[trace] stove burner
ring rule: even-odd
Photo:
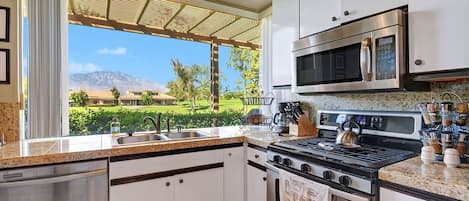
[[[385,148],[373,146],[365,145],[353,148],[336,145],[334,139],[324,138],[316,138],[312,139],[304,139],[275,143],[276,146],[292,149],[307,155],[315,155],[342,161],[345,163],[359,165],[367,167],[378,168],[383,166],[409,157],[410,156],[414,155],[414,153],[410,151],[401,150]]]

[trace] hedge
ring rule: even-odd
[[[121,132],[130,132],[154,130],[153,126],[150,122],[144,125],[143,120],[145,116],[151,116],[156,118],[157,113],[153,112],[134,110],[136,111],[120,109],[117,111],[105,111],[101,109],[97,110],[85,109],[86,110],[74,111],[70,111],[69,118],[70,135],[88,135],[109,133],[110,129],[110,125],[113,115],[117,115],[120,122]],[[226,111],[218,113],[197,113],[191,114],[169,113],[162,113],[161,129],[166,130],[166,119],[170,118],[170,125],[171,129],[175,129],[176,125],[181,125],[185,128],[200,128],[218,126],[228,126],[239,125],[242,112],[240,111]]]

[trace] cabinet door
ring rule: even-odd
[[[244,151],[244,147],[238,147],[236,148],[224,149],[224,166],[223,170],[224,176],[224,201],[244,201],[244,186],[245,188],[244,180],[245,174],[244,176],[245,171],[244,160],[245,162],[244,155],[245,157]]]
[[[403,6],[407,4],[409,0],[352,0],[341,0],[341,14],[342,18],[341,22],[346,22],[361,18],[379,13],[384,11]]]
[[[110,191],[110,201],[127,201],[131,200],[146,201],[153,201],[157,200],[166,201],[172,201],[174,194],[174,186],[173,177],[166,177],[162,178],[131,183],[114,186],[111,186]]]
[[[247,201],[266,201],[267,199],[267,185],[266,181],[267,173],[255,167],[248,165],[247,170]]]
[[[409,195],[404,194],[394,191],[384,188],[380,188],[380,201],[425,201],[422,199],[416,198]]]
[[[293,42],[299,39],[299,0],[273,0],[272,3],[272,86],[276,87],[283,86],[290,86],[291,82],[292,70],[294,66],[294,62],[292,53],[293,47]]]
[[[469,32],[469,25],[466,21],[469,17],[469,1],[465,0],[453,0],[449,1],[433,0],[411,0],[409,3],[409,40],[410,72],[414,73],[443,70],[448,70],[460,68],[469,67],[469,58],[467,54],[469,51],[469,39],[467,36]]]
[[[193,172],[174,176],[176,178],[175,182],[176,182],[174,198],[174,201],[219,201],[223,200],[223,168],[215,168],[213,169]]]
[[[326,0],[328,1],[320,0],[300,0],[300,38],[313,34],[338,26],[340,23],[340,0]],[[294,13],[290,13],[290,15],[294,15]]]

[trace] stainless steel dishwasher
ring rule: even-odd
[[[70,163],[26,168],[9,169],[0,171],[0,200],[3,201],[108,201],[108,185],[107,160],[97,160],[91,161]]]

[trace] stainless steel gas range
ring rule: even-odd
[[[378,172],[379,168],[404,160],[417,155],[422,145],[418,137],[418,131],[422,126],[422,119],[419,113],[376,112],[366,111],[318,111],[317,122],[319,130],[319,138],[279,142],[268,147],[267,157],[268,177],[268,201],[301,200],[336,201],[377,201],[379,197],[379,189]],[[359,140],[361,146],[347,147],[335,144],[337,133],[336,129],[344,120],[352,120],[359,124],[363,130]]]

